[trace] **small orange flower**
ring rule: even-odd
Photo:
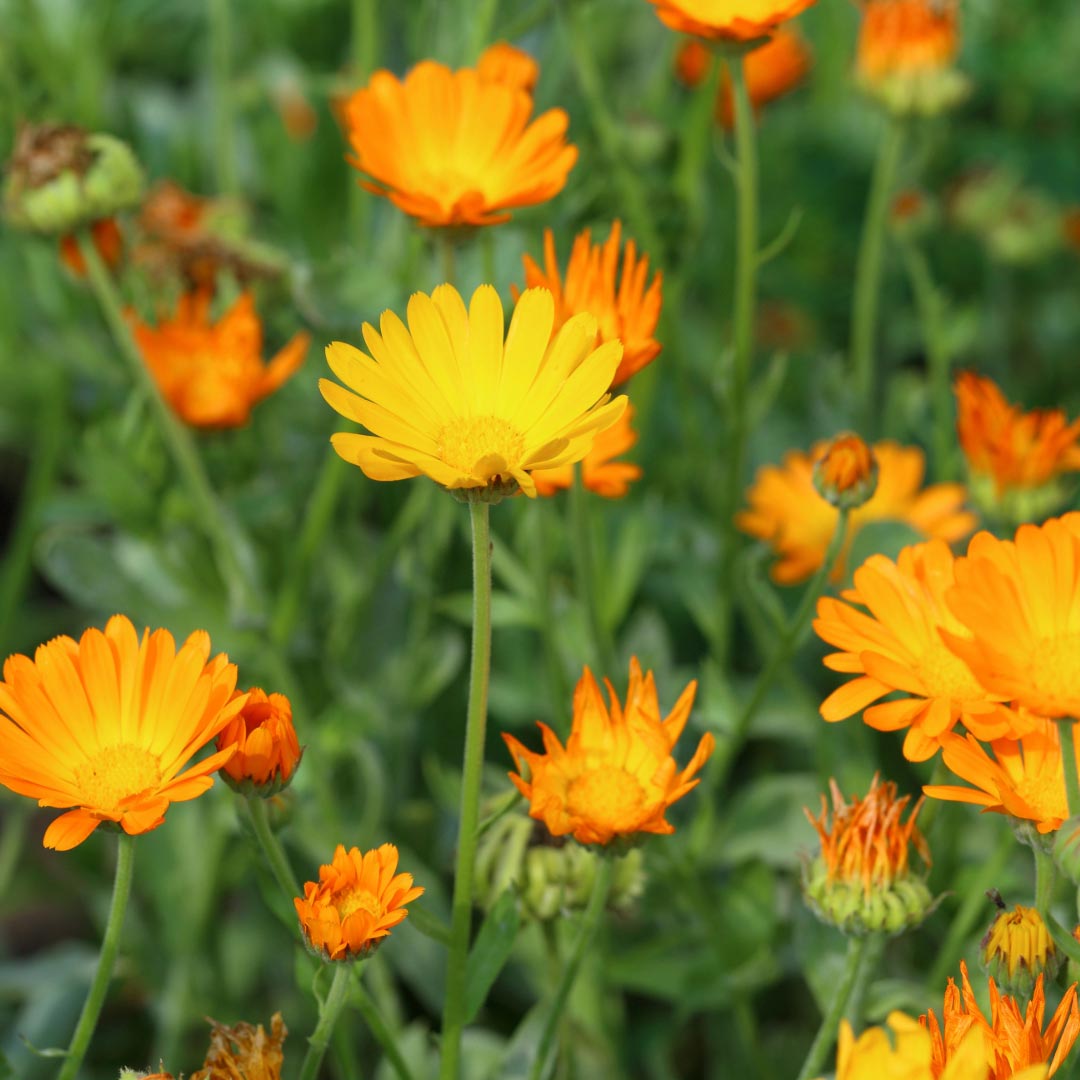
[[[817,0],[649,0],[655,5],[657,14],[661,21],[674,30],[710,40],[735,43],[746,42],[772,34],[782,23],[798,15]]]
[[[628,462],[613,460],[631,449],[638,441],[638,433],[632,428],[633,408],[629,405],[615,425],[598,434],[591,450],[582,461],[582,481],[587,489],[605,498],[622,498],[628,493],[630,483],[640,478],[642,471],[640,466]],[[573,465],[566,464],[555,468],[538,470],[532,474],[538,496],[550,496],[573,485]]]
[[[877,486],[878,466],[872,451],[858,435],[847,433],[838,436],[826,445],[824,452],[815,462],[813,475],[816,491],[832,505],[852,509],[865,503],[873,494]]]
[[[955,0],[863,0],[863,18],[858,46],[857,65],[859,76],[866,81],[878,81],[893,75],[934,71],[949,67],[955,60],[959,49],[958,16]]]
[[[347,851],[341,843],[336,847],[332,863],[320,867],[318,883],[306,882],[303,897],[294,900],[302,931],[309,946],[326,960],[352,960],[367,957],[407,915],[406,905],[424,893],[424,888],[414,887],[412,874],[397,873],[398,849],[388,842],[363,854],[355,846]]]
[[[129,316],[135,337],[146,363],[166,400],[180,417],[191,426],[207,428],[239,427],[247,423],[253,406],[281,386],[303,363],[310,335],[300,331],[265,365],[262,359],[262,328],[251,293],[244,292],[216,324],[209,321],[210,295],[204,290],[180,297],[174,317],[151,327],[133,314]]]
[[[530,123],[533,98],[522,89],[486,79],[475,69],[454,70],[433,61],[422,61],[401,80],[386,70],[376,71],[366,87],[356,90],[340,109],[354,155],[348,162],[372,179],[362,183],[367,190],[390,199],[397,207],[429,226],[491,225],[509,219],[508,209],[544,202],[560,192],[577,157],[577,149],[564,141],[569,119],[564,110],[552,108]]]
[[[104,631],[88,628],[78,642],[64,635],[38,647],[33,660],[17,653],[6,660],[0,685],[0,783],[19,794],[37,799],[41,807],[74,808],[50,823],[43,841],[46,847],[65,851],[83,842],[103,820],[118,823],[130,836],[150,831],[161,825],[170,803],[194,799],[212,787],[212,774],[233,754],[231,746],[180,772],[190,758],[209,743],[243,706],[244,698],[233,698],[237,671],[222,653],[209,660],[210,640],[204,631],[192,633],[178,651],[168,630],[146,631],[140,641],[130,620],[120,614],[110,619]]]
[[[737,515],[736,522],[741,531],[770,543],[779,558],[770,572],[776,581],[790,585],[807,579],[822,565],[837,523],[838,510],[820,497],[813,483],[814,463],[823,456],[829,444],[821,441],[810,452],[788,451],[781,466],[761,467],[747,497],[751,507]],[[961,508],[966,494],[962,484],[936,484],[920,491],[925,469],[923,451],[884,440],[871,448],[878,463],[878,485],[873,497],[849,515],[848,544],[862,526],[876,520],[900,520],[927,536],[954,542],[971,531],[977,520]],[[832,580],[843,580],[846,570],[844,557],[840,558]]]
[[[543,270],[528,254],[523,257],[526,288],[543,287],[551,291],[555,300],[557,328],[574,315],[587,311],[598,321],[597,343],[620,340],[623,346],[623,356],[612,382],[613,386],[620,384],[645,367],[660,353],[661,346],[653,336],[660,314],[662,299],[662,274],[657,271],[647,289],[648,256],[638,257],[635,241],[629,239],[624,250],[621,277],[616,288],[622,222],[616,220],[604,244],[592,245],[590,229],[585,229],[575,238],[564,279],[560,278],[552,230],[545,229]]]
[[[688,720],[697,686],[696,681],[689,684],[668,716],[662,720],[652,671],[643,676],[638,660],[633,657],[625,708],[621,707],[610,683],[605,680],[611,705],[609,709],[591,672],[586,667],[574,693],[572,730],[565,747],[545,723],[538,723],[543,735],[544,753],[532,753],[510,734],[502,734],[520,775],[511,773],[511,780],[530,804],[530,816],[543,822],[554,837],[571,835],[581,844],[608,844],[617,839],[632,840],[643,833],[671,834],[675,829],[665,818],[666,809],[699,783],[693,778],[710,756],[716,743],[711,733],[704,733],[688,765],[680,771],[671,753]]]
[[[811,67],[812,55],[802,36],[793,29],[782,27],[767,42],[746,54],[743,61],[748,93],[752,106],[758,108],[786,94],[803,82]],[[730,130],[734,125],[734,106],[730,77],[725,67],[722,75],[720,92],[717,102],[717,115],[721,123]]]
[[[119,265],[123,254],[123,235],[115,218],[104,218],[91,225],[91,238],[100,256],[107,267],[114,268]],[[86,274],[86,266],[76,238],[72,233],[61,238],[60,243],[60,256],[63,263],[73,274],[83,278]]]
[[[519,89],[531,94],[539,78],[539,65],[529,54],[518,48],[505,42],[498,42],[485,49],[477,64],[477,72],[482,80],[501,84],[514,89]]]
[[[302,755],[292,720],[291,704],[286,696],[278,693],[267,694],[259,688],[253,688],[246,694],[246,703],[241,711],[233,717],[217,737],[218,750],[234,746],[235,752],[222,768],[223,777],[237,790],[244,794],[255,793],[265,798],[277,793],[289,784]]]
[[[202,1068],[192,1075],[191,1080],[280,1080],[284,1060],[283,1043],[288,1033],[279,1011],[271,1017],[271,1031],[268,1035],[261,1024],[256,1027],[244,1021],[230,1028],[211,1020],[212,1027],[210,1045]]]

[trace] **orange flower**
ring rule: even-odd
[[[119,265],[123,254],[123,236],[115,218],[105,218],[93,223],[91,227],[91,237],[98,252],[107,267],[114,268]],[[60,241],[60,258],[64,265],[76,276],[82,277],[86,276],[86,266],[75,235],[69,234],[62,237]]]
[[[580,844],[608,844],[617,839],[631,840],[643,833],[671,834],[675,829],[665,818],[666,809],[699,783],[694,777],[714,750],[715,740],[710,732],[703,735],[688,765],[679,772],[671,753],[688,720],[697,686],[696,681],[689,684],[670,713],[662,721],[652,671],[643,676],[637,658],[632,658],[625,709],[620,706],[610,682],[605,681],[610,702],[610,711],[591,672],[586,667],[574,693],[572,730],[565,748],[546,724],[538,723],[543,735],[544,753],[529,752],[514,736],[502,734],[520,775],[510,773],[511,780],[530,803],[530,816],[543,822],[554,837],[572,835]]]
[[[814,629],[823,640],[845,651],[826,656],[824,663],[832,670],[857,676],[832,693],[820,707],[823,718],[834,723],[865,709],[864,721],[881,732],[907,728],[903,754],[910,760],[922,762],[936,753],[942,736],[960,720],[980,740],[1011,738],[1032,729],[1032,723],[998,703],[1004,700],[987,692],[942,639],[941,630],[966,638],[968,632],[947,607],[945,596],[954,583],[954,556],[944,541],[939,539],[904,548],[895,562],[880,554],[871,556],[854,574],[854,589],[844,594],[849,603],[826,597],[819,599]],[[905,695],[868,708],[872,702],[898,691]],[[865,606],[868,616],[850,604]]]
[[[875,492],[878,479],[878,466],[872,451],[858,435],[847,433],[838,436],[826,445],[825,450],[815,462],[813,476],[815,488],[822,497],[832,505],[852,509],[865,503]]]
[[[267,798],[282,790],[290,781],[302,755],[292,720],[291,705],[287,697],[278,693],[268,695],[260,688],[253,688],[246,694],[246,703],[241,711],[233,717],[217,737],[218,750],[234,746],[235,752],[222,768],[225,780],[243,794],[255,793]]]
[[[812,61],[810,50],[801,36],[793,29],[780,27],[772,38],[745,56],[743,62],[747,88],[752,105],[758,108],[784,95],[799,85],[809,72]],[[717,102],[717,115],[721,123],[730,130],[734,125],[734,107],[730,77],[725,67],[721,77],[720,93]]]
[[[262,327],[250,293],[244,292],[218,322],[210,323],[210,294],[203,290],[180,297],[174,317],[153,327],[132,314],[128,317],[145,361],[166,400],[184,421],[195,427],[214,428],[238,427],[247,423],[252,406],[280,387],[303,363],[310,335],[300,331],[265,365],[262,360]]]
[[[615,387],[648,365],[660,353],[661,345],[653,337],[661,309],[662,273],[656,272],[647,289],[648,256],[639,257],[633,239],[627,241],[618,288],[616,284],[622,223],[616,219],[606,242],[593,246],[589,229],[584,230],[575,237],[564,280],[560,278],[552,230],[545,229],[543,270],[528,254],[523,257],[526,288],[541,287],[549,289],[555,298],[557,328],[574,315],[587,311],[597,319],[597,343],[620,340],[623,346],[623,356],[612,382]]]
[[[629,404],[615,425],[598,434],[590,451],[582,461],[582,481],[587,489],[605,498],[622,498],[628,493],[630,483],[640,478],[643,470],[636,464],[613,460],[630,450],[638,441],[638,433],[630,426],[635,411]],[[538,470],[532,474],[538,496],[550,496],[573,485],[573,465],[566,464],[555,468]]]
[[[668,26],[677,31],[715,41],[732,42],[745,42],[772,34],[780,24],[796,16],[813,4],[816,0],[650,0],[655,6],[658,17]]]
[[[505,42],[499,42],[490,46],[482,53],[477,64],[477,73],[482,80],[504,85],[512,89],[519,89],[531,94],[539,78],[539,65],[529,54]]]
[[[761,467],[747,497],[751,506],[735,518],[740,530],[769,543],[780,558],[771,570],[774,580],[787,585],[806,580],[822,565],[837,522],[838,510],[820,497],[813,484],[813,465],[824,453],[830,443],[821,441],[808,452],[789,451],[781,466]],[[923,451],[884,440],[872,446],[878,465],[878,485],[873,497],[849,515],[848,546],[859,529],[870,521],[900,520],[927,536],[954,542],[970,532],[976,523],[973,515],[961,509],[966,490],[959,484],[937,484],[920,491],[925,469]],[[832,580],[841,581],[846,573],[843,556],[839,561]]]
[[[1021,525],[1012,541],[1002,540],[982,531],[971,540],[966,557],[956,561],[956,585],[948,594],[949,606],[971,637],[945,634],[947,643],[986,688],[1045,717],[1080,717],[1080,605],[1075,601],[1080,594],[1080,514],[1074,512],[1038,525]]]
[[[211,1020],[212,1029],[210,1044],[202,1069],[192,1075],[191,1080],[280,1080],[284,1058],[282,1046],[288,1032],[279,1011],[271,1017],[271,1032],[268,1036],[261,1024],[255,1027],[244,1021],[230,1028]]]
[[[362,184],[368,190],[387,197],[398,207],[428,226],[488,225],[508,220],[507,209],[544,202],[561,191],[578,152],[564,140],[569,120],[563,109],[550,109],[531,123],[532,97],[522,89],[486,79],[475,69],[452,70],[434,61],[422,61],[401,80],[386,70],[376,71],[367,86],[354,92],[342,107],[342,117],[355,155],[349,163],[372,178]]]
[[[1044,1033],[1045,993],[1042,975],[1037,980],[1033,996],[1023,1015],[1015,998],[1001,994],[993,979],[988,979],[991,1009],[989,1021],[979,1008],[970,984],[965,961],[960,962],[962,989],[950,977],[943,1001],[943,1026],[931,1009],[920,1021],[930,1033],[932,1044],[932,1067],[934,1077],[941,1075],[973,1028],[982,1032],[985,1058],[989,1067],[988,1080],[1016,1080],[1024,1070],[1048,1064],[1048,1073],[1035,1069],[1033,1076],[1052,1076],[1063,1063],[1080,1032],[1080,1019],[1075,982],[1066,992]]]
[[[233,698],[237,672],[223,653],[209,660],[210,640],[203,630],[191,634],[178,652],[168,630],[145,631],[141,643],[129,618],[118,614],[109,620],[104,633],[91,627],[78,642],[63,635],[37,648],[34,659],[16,653],[5,662],[0,690],[0,783],[19,794],[38,799],[40,806],[74,809],[54,820],[45,833],[44,846],[61,850],[71,849],[86,839],[103,820],[117,823],[132,836],[160,826],[170,803],[193,799],[212,787],[212,774],[232,755],[232,747],[209,756],[182,773],[186,761],[210,742],[243,706],[244,698]]]
[[[957,4],[954,0],[863,0],[863,16],[857,52],[857,70],[860,77],[867,82],[876,82],[894,75],[935,71],[952,66],[959,48]]]
[[[406,905],[424,893],[423,888],[413,886],[412,874],[397,874],[398,849],[388,842],[363,854],[355,846],[348,851],[340,844],[336,847],[332,863],[320,867],[318,883],[306,882],[303,897],[293,899],[305,939],[311,948],[326,960],[352,960],[367,957],[407,915]]]

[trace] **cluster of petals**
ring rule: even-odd
[[[288,1032],[280,1012],[275,1012],[271,1019],[271,1029],[268,1034],[262,1024],[253,1025],[244,1021],[230,1027],[211,1020],[211,1037],[203,1068],[191,1075],[191,1080],[280,1080],[284,1059],[283,1044]]]
[[[638,442],[638,434],[632,427],[634,411],[629,403],[616,424],[597,435],[592,448],[581,462],[582,483],[587,490],[606,498],[621,498],[627,494],[630,483],[639,479],[642,474],[641,466],[618,459]],[[555,468],[536,470],[531,474],[539,496],[549,496],[571,487],[574,482],[574,468],[570,463]]]
[[[662,22],[674,30],[710,40],[729,43],[749,42],[772,34],[781,24],[795,17],[811,6],[817,0],[650,0]]]
[[[610,683],[605,680],[610,703],[608,707],[592,674],[587,667],[574,692],[572,730],[565,747],[551,729],[541,722],[544,753],[533,753],[512,735],[502,735],[519,771],[509,777],[530,804],[530,816],[544,823],[554,837],[572,835],[579,843],[606,845],[615,840],[630,840],[643,833],[669,834],[675,830],[664,816],[669,807],[699,783],[695,776],[711,754],[716,742],[710,732],[703,735],[689,763],[680,771],[671,753],[689,718],[697,683],[690,682],[667,717],[662,720],[652,671],[644,675],[635,657],[630,664],[630,679],[625,706],[621,706]]]
[[[289,782],[300,760],[301,750],[293,724],[291,704],[287,697],[279,693],[267,694],[259,688],[252,688],[246,695],[246,703],[217,736],[218,749],[233,747],[235,751],[223,767],[223,771],[235,784],[250,781],[257,787],[272,784],[283,786]]]
[[[530,93],[534,90],[539,78],[539,65],[528,53],[506,42],[498,42],[487,47],[481,55],[477,63],[477,73],[482,80],[503,85]]]
[[[898,74],[905,75],[936,71],[949,66],[955,59],[959,46],[957,0],[862,0],[863,16],[857,51],[857,68],[860,78],[868,82],[875,82]]]
[[[168,630],[145,631],[141,639],[127,616],[111,617],[104,630],[87,629],[78,642],[63,635],[39,647],[33,659],[17,653],[6,660],[0,685],[0,784],[49,808],[73,808],[52,822],[45,834],[44,846],[65,851],[83,842],[102,821],[115,822],[130,835],[148,832],[161,824],[170,803],[193,799],[212,787],[212,774],[232,756],[232,746],[214,753],[182,772],[190,757],[207,745],[244,705],[246,698],[233,696],[238,672],[222,653],[211,659],[209,636],[201,630],[191,634],[179,649]]]

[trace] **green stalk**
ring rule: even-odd
[[[95,975],[88,992],[74,1033],[57,1080],[75,1080],[93,1035],[106,995],[118,949],[125,912],[130,894],[133,872],[135,837],[122,832],[119,837],[113,893]]]
[[[308,1040],[308,1049],[303,1062],[298,1080],[316,1080],[322,1060],[339,1017],[348,998],[349,984],[353,974],[353,965],[348,962],[336,962],[333,980],[326,998],[320,1003],[319,1016],[315,1030]]]
[[[1080,814],[1080,780],[1076,766],[1077,732],[1077,722],[1068,716],[1057,720],[1062,756],[1064,764],[1065,784],[1069,817]]]
[[[366,992],[359,980],[355,980],[351,992],[351,1004],[359,1011],[367,1026],[384,1052],[387,1060],[400,1080],[415,1080],[408,1065],[401,1053],[394,1037],[371,997]]]
[[[475,867],[486,728],[491,646],[491,552],[489,503],[476,501],[469,503],[473,543],[473,620],[469,696],[465,738],[458,845],[452,903],[451,930],[442,1025],[441,1080],[458,1080],[460,1072],[461,1038],[465,1020],[465,979],[470,940]]]
[[[230,5],[231,0],[208,0],[207,11],[210,35],[211,70],[213,87],[214,141],[216,180],[220,193],[230,195],[237,194],[239,190],[235,138],[235,125],[231,67],[232,49],[232,23]]]
[[[844,968],[836,987],[833,999],[798,1075],[798,1080],[808,1080],[821,1074],[828,1053],[835,1041],[839,1023],[844,1015],[848,1001],[856,982],[870,936],[850,937]]]
[[[1054,863],[1052,855],[1037,848],[1033,848],[1035,867],[1035,906],[1037,911],[1042,912],[1048,911],[1053,900],[1055,886],[1057,878],[1057,869]]]
[[[600,673],[611,678],[615,673],[615,649],[600,610],[595,567],[595,556],[588,490],[584,484],[581,462],[573,464],[573,481],[569,494],[569,505],[573,560],[579,600],[585,606],[593,646],[594,660]]]
[[[270,826],[266,804],[266,800],[256,795],[242,797],[253,830],[275,879],[290,900],[303,896],[303,892],[280,842]]]
[[[615,872],[615,858],[607,853],[601,853],[592,892],[586,909],[583,914],[577,937],[563,967],[544,1026],[529,1075],[530,1080],[539,1080],[544,1074],[545,1068],[566,1003],[586,953],[594,938],[603,915]]]
[[[350,49],[353,70],[352,74],[358,86],[366,83],[375,67],[378,50],[378,17],[376,0],[351,0],[351,38]],[[361,248],[366,245],[371,202],[371,196],[355,180],[355,176],[349,175],[349,212],[352,225],[352,235]]]
[[[442,283],[454,285],[456,278],[456,255],[455,242],[452,234],[448,228],[439,231],[439,238],[441,258]]]
[[[876,374],[876,337],[883,272],[883,251],[891,197],[895,184],[903,146],[904,129],[900,119],[891,119],[880,143],[874,168],[855,272],[851,329],[851,359],[860,433],[869,440],[873,435],[876,418],[875,398]]]

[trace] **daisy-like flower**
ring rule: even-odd
[[[617,840],[630,841],[644,833],[671,834],[675,829],[665,818],[666,809],[699,783],[695,776],[713,752],[715,741],[711,733],[704,733],[689,763],[680,771],[671,753],[689,718],[697,683],[690,682],[667,717],[662,720],[652,671],[643,676],[636,657],[630,663],[630,680],[625,707],[621,706],[610,683],[606,681],[610,706],[606,705],[595,678],[587,667],[574,692],[572,730],[565,747],[545,723],[538,723],[543,735],[544,753],[532,752],[510,734],[502,735],[519,771],[509,777],[530,804],[530,816],[544,823],[554,837],[572,835],[579,843],[607,845]]]
[[[132,329],[145,362],[165,398],[178,416],[191,426],[203,428],[231,428],[247,424],[253,406],[280,387],[303,363],[310,339],[307,333],[299,332],[266,364],[262,359],[263,330],[250,293],[243,293],[217,323],[210,320],[211,295],[206,289],[180,296],[174,316],[153,326],[129,314]]]
[[[501,84],[514,89],[519,89],[531,94],[539,78],[539,65],[528,53],[506,42],[498,42],[485,49],[477,62],[477,72],[482,80]]]
[[[191,1075],[191,1080],[280,1080],[284,1060],[283,1043],[288,1033],[281,1015],[279,1011],[271,1017],[271,1030],[268,1035],[261,1024],[254,1026],[244,1021],[230,1027],[211,1020],[211,1038],[203,1068]]]
[[[235,752],[222,768],[222,776],[230,786],[244,794],[254,793],[266,798],[278,793],[290,782],[303,754],[293,725],[291,704],[286,696],[279,693],[267,694],[259,688],[253,688],[246,694],[246,703],[240,712],[233,717],[217,737],[218,750],[234,746]]]
[[[838,510],[819,496],[814,484],[814,466],[831,444],[821,441],[809,452],[789,451],[780,466],[763,466],[748,493],[749,508],[738,515],[735,522],[742,531],[769,543],[779,557],[771,572],[777,583],[794,584],[807,579],[822,565],[837,523]],[[849,515],[848,544],[863,525],[878,520],[900,520],[928,537],[938,537],[950,543],[968,534],[977,522],[973,515],[962,508],[966,492],[961,484],[937,484],[921,489],[926,463],[921,450],[883,440],[872,447],[878,466],[878,484],[873,497]],[[845,559],[839,559],[833,577],[837,582],[846,574]]]
[[[640,466],[624,461],[614,460],[635,446],[639,434],[632,428],[633,408],[629,404],[616,424],[597,435],[593,447],[581,462],[582,481],[586,489],[606,498],[622,498],[628,493],[630,483],[640,478],[642,471]],[[553,469],[537,470],[532,474],[538,495],[553,496],[557,491],[570,488],[574,481],[572,465],[568,464]]]
[[[895,563],[883,555],[873,555],[854,573],[854,588],[844,594],[846,602],[827,597],[819,598],[814,629],[824,641],[844,651],[827,655],[824,662],[832,670],[855,676],[827,698],[820,708],[824,720],[840,721],[863,710],[865,723],[880,731],[906,730],[903,754],[911,761],[927,760],[938,750],[942,736],[960,721],[980,740],[1014,738],[1032,728],[1033,721],[999,703],[1004,699],[987,692],[968,668],[943,641],[942,630],[967,639],[969,633],[948,608],[945,597],[954,584],[954,556],[945,541],[937,540],[904,548]],[[897,691],[905,695],[877,705],[871,704]],[[854,605],[868,609],[866,615]]]
[[[475,69],[453,70],[439,63],[423,60],[401,80],[386,70],[375,71],[368,85],[354,92],[341,107],[341,116],[355,156],[348,161],[370,179],[362,183],[367,190],[390,199],[397,207],[429,226],[489,225],[508,220],[507,209],[545,202],[560,192],[577,157],[577,149],[565,141],[569,118],[563,109],[550,109],[530,123],[534,100],[521,86],[487,78]]]
[[[209,743],[243,706],[245,698],[233,698],[237,671],[222,653],[209,660],[210,642],[205,631],[194,632],[177,651],[172,635],[165,629],[144,632],[141,642],[129,618],[118,614],[109,620],[103,632],[91,627],[78,642],[63,635],[39,647],[33,659],[17,653],[6,660],[0,690],[0,784],[45,806],[72,809],[49,824],[43,846],[65,851],[83,842],[102,821],[115,822],[133,836],[159,827],[171,802],[191,800],[212,787],[212,774],[233,754],[231,746],[182,771],[189,758]]]
[[[1042,918],[1035,908],[1016,905],[1013,911],[1008,911],[997,892],[992,891],[991,896],[1001,909],[980,944],[981,961],[991,979],[1012,996],[1026,999],[1032,996],[1037,979],[1045,973],[1050,982],[1055,979],[1060,968],[1063,958]]]
[[[493,286],[483,284],[474,293],[468,310],[455,288],[443,284],[431,296],[415,293],[408,304],[408,328],[390,311],[383,313],[380,331],[364,323],[363,336],[371,356],[340,342],[326,349],[328,364],[349,389],[325,379],[319,382],[324,398],[338,413],[367,427],[372,435],[338,433],[331,439],[337,453],[374,480],[389,481],[425,475],[449,489],[470,489],[477,498],[494,499],[519,489],[532,498],[537,490],[531,473],[583,460],[599,433],[616,424],[627,403],[624,396],[609,401],[607,392],[622,355],[617,340],[596,346],[596,319],[590,314],[575,315],[552,336],[555,314],[550,292],[531,288],[518,300],[504,344],[502,304]]]
[[[657,14],[661,21],[674,30],[714,41],[729,43],[743,43],[772,34],[781,24],[795,17],[812,5],[817,0],[649,0],[655,5]]]
[[[110,268],[118,267],[123,255],[124,244],[122,232],[115,218],[109,217],[95,222],[91,227],[91,238],[104,264]],[[60,257],[63,264],[74,274],[79,277],[85,277],[87,269],[75,235],[70,233],[60,239]]]
[[[306,882],[303,897],[293,899],[305,940],[313,951],[328,961],[361,959],[369,955],[407,915],[406,905],[424,893],[424,888],[414,887],[412,874],[397,873],[398,849],[388,842],[363,854],[355,847],[347,850],[340,844],[336,847],[332,863],[320,867],[318,883]]]
[[[653,337],[659,317],[662,301],[662,273],[656,272],[648,286],[648,256],[639,257],[634,240],[628,240],[623,255],[621,275],[616,286],[622,223],[616,219],[605,243],[592,245],[590,229],[583,230],[575,239],[564,278],[560,278],[552,230],[545,229],[543,270],[528,254],[523,257],[526,287],[547,287],[555,298],[557,327],[578,313],[587,312],[596,318],[598,340],[604,342],[620,340],[623,347],[622,360],[613,378],[613,385],[620,384],[645,367],[659,354],[662,345]]]

